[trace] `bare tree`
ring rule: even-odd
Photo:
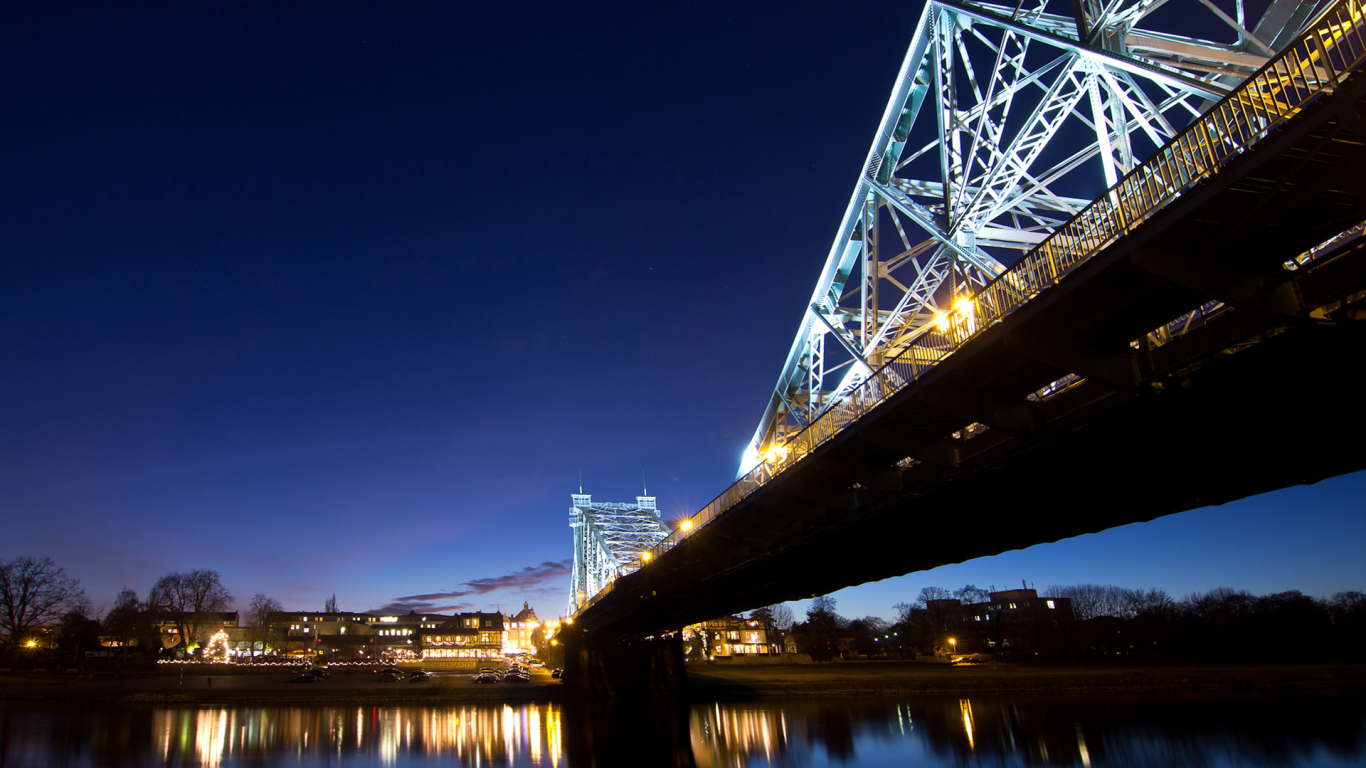
[[[953,592],[947,589],[936,586],[922,588],[917,599],[917,604],[922,607],[926,606],[931,601],[955,598]]]
[[[912,621],[914,611],[921,606],[913,603],[900,602],[892,606],[896,616],[896,623],[909,625]]]
[[[338,609],[335,593],[326,601],[323,609],[324,613],[335,613],[339,612]]]
[[[843,629],[848,626],[850,620],[838,614],[836,609],[837,603],[835,599],[827,594],[814,599],[807,610],[808,622],[812,616],[828,616],[837,628]]]
[[[795,621],[791,610],[784,602],[769,606],[773,619],[774,626],[781,630],[787,630],[791,628]]]
[[[282,613],[284,609],[280,602],[261,593],[256,593],[250,602],[247,614],[247,623],[250,628],[253,644],[260,643],[263,651],[271,640],[270,631],[270,624],[271,614]]]
[[[764,628],[767,643],[779,643],[779,630],[785,630],[791,627],[793,620],[791,612],[784,604],[775,604],[756,609],[750,613],[749,620],[760,621]],[[785,625],[779,622],[786,621]]]
[[[175,623],[181,642],[187,646],[199,641],[200,627],[209,614],[226,610],[234,604],[234,596],[222,585],[219,573],[211,570],[196,570],[183,573],[176,572],[165,575],[158,580],[149,594],[148,601],[149,605]]]
[[[1072,586],[1052,586],[1047,591],[1048,596],[1070,599],[1074,617],[1080,621],[1103,616],[1130,619],[1147,610],[1162,610],[1172,606],[1172,600],[1161,589],[1136,590],[1110,585],[1083,584]]]
[[[23,642],[34,628],[54,623],[84,595],[78,580],[70,577],[48,557],[40,559],[24,556],[8,560],[0,560],[0,630],[4,630],[12,646]]]
[[[823,612],[832,616],[836,614],[837,601],[832,597],[828,595],[822,595],[814,599],[808,608],[807,614],[810,615],[819,612]]]
[[[990,598],[989,592],[974,585],[966,585],[962,589],[954,591],[953,596],[965,604],[977,604],[989,602]]]

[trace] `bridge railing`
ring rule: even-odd
[[[1321,13],[1295,41],[1211,109],[971,298],[960,302],[930,330],[872,374],[845,399],[832,406],[806,428],[769,450],[763,461],[634,563],[623,568],[625,574],[660,556],[810,454],[848,425],[917,379],[986,328],[1002,321],[1005,317],[1153,215],[1323,95],[1329,95],[1366,60],[1366,0],[1340,0]]]

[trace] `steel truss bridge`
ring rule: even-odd
[[[818,281],[733,487],[693,516],[636,542],[636,555],[600,576],[597,593],[576,600],[575,630],[618,639],[667,633],[698,620],[1189,509],[1366,468],[1366,415],[1356,371],[1366,347],[1366,75],[1366,18],[1361,0],[1277,0],[1252,24],[1239,0],[1230,14],[1209,0],[1077,0],[1060,10],[1033,0],[1010,6],[952,0],[928,1]]]

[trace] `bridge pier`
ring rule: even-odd
[[[602,633],[587,632],[575,626],[563,627],[556,638],[564,649],[564,678],[566,685],[583,696],[672,696],[681,693],[686,683],[685,657],[681,631],[661,636],[640,638],[607,636]]]
[[[691,704],[678,698],[655,697],[647,700],[632,698],[600,698],[575,701],[561,708],[561,728],[564,760],[569,768],[636,768],[640,766],[657,766],[671,768],[697,768],[692,749],[690,723]]]

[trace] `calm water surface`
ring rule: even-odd
[[[1311,697],[1292,699],[1189,700],[1144,698],[1099,700],[973,697],[963,698],[792,700],[711,704],[581,702],[463,706],[356,706],[208,708],[0,706],[0,768],[130,766],[685,766],[725,768],[753,766],[1366,766],[1366,699]]]

